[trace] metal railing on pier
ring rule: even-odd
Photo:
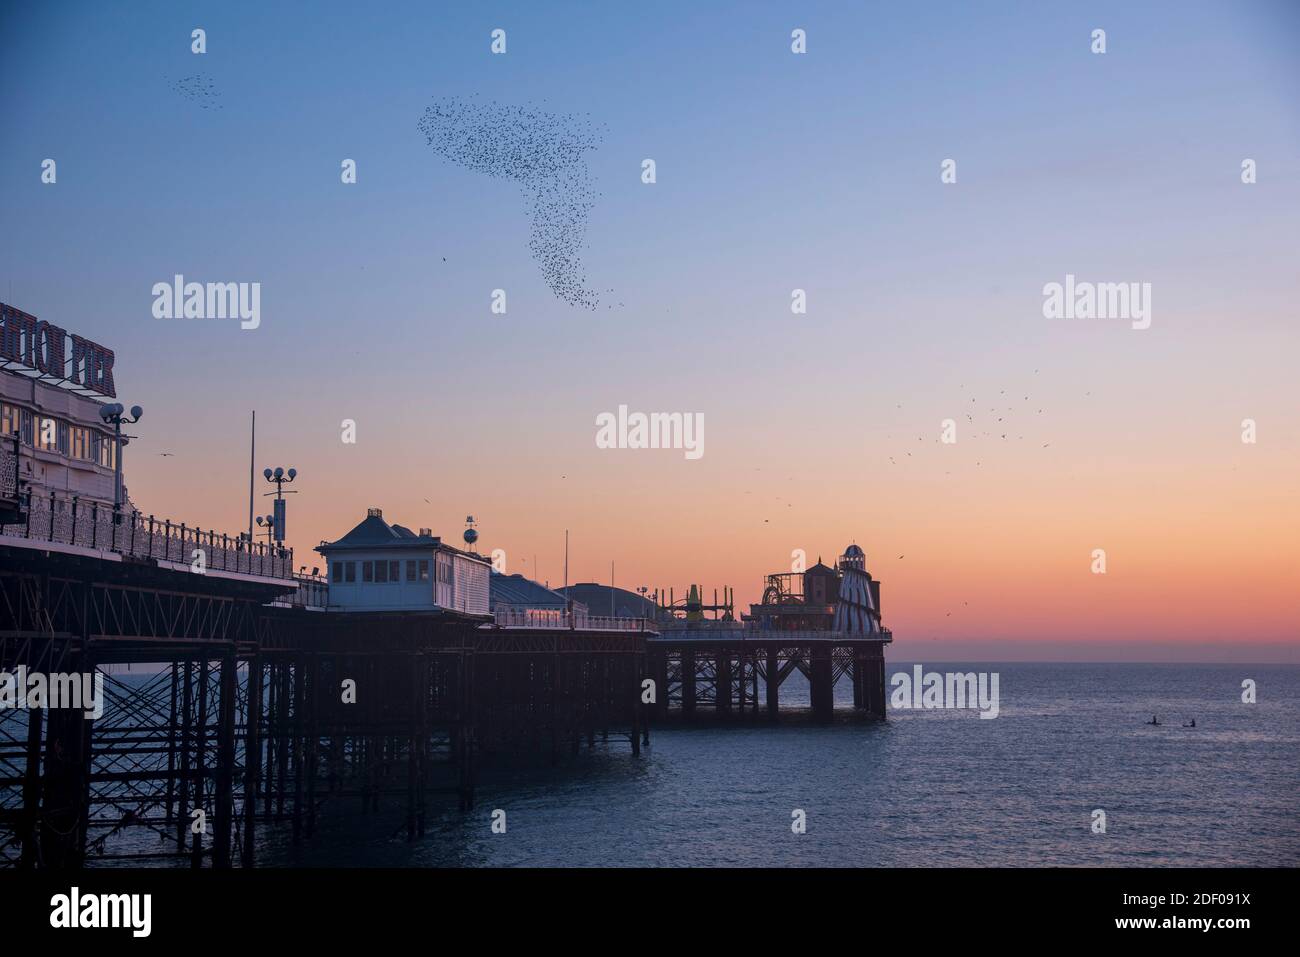
[[[322,609],[326,608],[328,604],[329,581],[324,575],[309,575],[296,572],[293,577],[299,586],[287,600],[289,604],[295,607],[302,607]]]
[[[820,641],[850,639],[892,642],[892,633],[888,628],[872,633],[862,633],[812,629],[764,629],[751,622],[711,622],[688,625],[683,623],[681,627],[661,626],[659,630],[661,639],[714,641],[729,640],[764,642],[783,641],[796,642],[814,640]]]
[[[97,502],[81,503],[75,498],[59,498],[54,493],[42,494],[32,491],[27,498],[25,522],[0,526],[0,544],[6,539],[16,539],[35,544],[44,543],[59,544],[115,553],[125,556],[192,565],[198,558],[195,553],[200,551],[205,569],[278,579],[290,579],[293,573],[293,550],[178,524],[136,511],[119,511]]]
[[[622,631],[641,632],[647,630],[647,620],[643,618],[597,616],[560,609],[509,609],[497,609],[494,613],[495,625],[499,627],[516,628],[561,629],[604,631]]]

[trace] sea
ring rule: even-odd
[[[925,671],[998,673],[1000,714],[990,721],[973,710],[890,710],[887,722],[841,720],[821,728],[807,721],[808,689],[796,672],[782,688],[782,706],[791,709],[781,724],[658,726],[639,758],[632,755],[626,736],[567,757],[558,765],[485,762],[481,766],[474,810],[461,813],[450,798],[431,801],[425,837],[408,844],[398,798],[387,813],[361,814],[355,798],[323,806],[317,835],[295,846],[283,828],[263,832],[258,866],[368,867],[667,867],[1300,866],[1300,667],[1292,665],[925,663]],[[851,683],[842,680],[835,690],[840,709],[851,706]],[[887,674],[912,673],[912,662],[890,662]],[[1246,681],[1254,683],[1255,703],[1242,701]]]

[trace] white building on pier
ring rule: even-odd
[[[447,545],[427,528],[414,532],[400,525],[389,525],[378,508],[370,508],[365,519],[336,542],[324,542],[316,549],[325,557],[328,567],[328,610],[345,612],[453,610],[470,614],[488,615],[490,563],[482,556]]]

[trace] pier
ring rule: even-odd
[[[692,586],[680,602],[671,589],[664,604],[656,593],[656,620],[660,621],[659,634],[647,642],[650,671],[662,692],[654,712],[659,720],[674,716],[686,720],[755,719],[779,721],[782,684],[797,670],[807,681],[813,719],[826,724],[835,717],[835,687],[843,678],[853,682],[853,711],[878,720],[886,719],[884,649],[894,638],[881,619],[881,583],[867,571],[865,553],[857,544],[850,544],[832,567],[818,561],[807,569],[766,575],[761,601],[750,605],[749,613],[738,617],[730,588],[706,603],[698,586]]]
[[[478,767],[486,760],[561,761],[595,746],[626,747],[633,759],[649,744],[652,721],[780,720],[782,684],[797,671],[808,680],[814,719],[832,720],[837,682],[851,679],[856,713],[885,717],[883,648],[892,638],[879,619],[880,585],[866,571],[863,550],[851,544],[836,564],[767,576],[762,601],[738,619],[730,587],[706,603],[697,585],[661,600],[592,584],[567,588],[563,591],[499,570],[478,551],[476,521],[468,515],[461,544],[387,520],[377,506],[337,540],[319,542],[324,572],[296,565],[294,551],[284,546],[287,503],[296,469],[265,468],[275,512],[257,520],[268,540],[253,540],[254,429],[250,420],[249,527],[233,535],[136,509],[125,481],[123,455],[145,410],[114,402],[113,351],[74,335],[71,361],[60,361],[65,331],[0,302],[0,591],[0,866],[74,868],[98,861],[167,862],[214,868],[256,865],[259,836],[274,828],[299,843],[316,837],[322,813],[332,805],[401,822],[396,834],[419,840],[432,804],[473,809]],[[62,688],[97,688],[91,711],[48,697],[55,681]]]
[[[872,637],[827,631],[777,632],[738,628],[729,630],[667,631],[647,642],[649,670],[661,691],[654,716],[660,721],[674,715],[683,719],[761,719],[773,722],[780,720],[780,686],[797,670],[808,681],[812,715],[817,722],[828,723],[834,718],[834,688],[842,678],[852,681],[854,711],[878,719],[886,718],[884,647],[893,636]]]
[[[22,523],[0,527],[0,672],[87,673],[138,667],[138,679],[105,674],[103,716],[93,721],[74,711],[33,707],[0,710],[0,866],[67,868],[103,860],[183,860],[193,867],[254,866],[259,829],[283,826],[295,841],[310,840],[326,802],[349,802],[362,813],[399,810],[408,840],[423,835],[428,804],[440,794],[463,809],[474,807],[475,763],[485,754],[532,752],[556,761],[597,743],[625,741],[634,756],[650,738],[639,696],[649,630],[644,623],[576,616],[523,620],[455,612],[324,612],[318,603],[327,590],[318,579],[294,576],[292,550],[242,541],[147,516],[46,509],[33,497]]]
[[[537,586],[537,606],[527,606],[519,581],[502,582],[512,602],[486,613],[490,566],[480,555],[385,521],[377,508],[338,542],[322,542],[326,575],[296,574],[292,549],[30,489],[0,527],[0,674],[102,675],[102,714],[40,706],[0,708],[0,866],[74,868],[100,861],[181,861],[194,868],[256,865],[259,833],[277,827],[295,842],[312,840],[327,804],[388,816],[409,841],[422,838],[433,801],[468,811],[475,806],[476,767],[486,758],[560,761],[591,747],[625,744],[634,759],[649,742],[653,721],[780,721],[782,684],[797,670],[808,682],[813,720],[832,721],[837,683],[851,680],[855,714],[885,718],[884,648],[893,637],[879,622],[879,583],[866,573],[862,551],[851,545],[834,569],[819,563],[804,574],[769,576],[763,600],[737,622],[730,593],[706,606],[696,590],[647,617],[592,615],[584,604]],[[395,597],[407,607],[376,607]]]

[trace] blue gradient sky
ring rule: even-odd
[[[290,537],[302,556],[379,504],[391,519],[455,536],[467,511],[481,517],[484,546],[507,548],[512,569],[559,581],[564,527],[574,530],[574,579],[606,581],[614,559],[620,584],[732,586],[748,601],[797,547],[828,558],[856,538],[886,585],[886,616],[914,656],[976,653],[1054,657],[1059,649],[1097,647],[1096,657],[1187,657],[1232,635],[1247,659],[1295,660],[1300,531],[1296,378],[1300,175],[1300,5],[1185,3],[1071,4],[521,4],[6,4],[0,17],[0,298],[115,349],[120,399],[148,410],[126,462],[133,499],[156,514],[236,531],[246,523],[247,410],[257,407],[264,464],[301,469]],[[605,124],[605,140],[590,160],[602,196],[590,220],[584,269],[610,305],[576,310],[551,295],[528,251],[528,217],[520,189],[452,166],[431,153],[415,126],[432,97],[469,96],[583,115]],[[1071,272],[1090,280],[1152,282],[1155,318],[1145,333],[1115,322],[1052,323],[1041,316],[1042,286]],[[706,457],[596,450],[593,417],[618,406],[705,413]],[[179,273],[197,281],[261,281],[262,328],[152,319],[150,287]],[[1042,408],[1016,444],[934,447],[939,421],[1008,390]],[[171,88],[198,72],[211,77],[223,109],[206,111]],[[1092,547],[1113,555],[1105,584],[1087,572]],[[1260,445],[1241,446],[1239,421],[1260,421]],[[809,315],[790,315],[790,289],[808,290]],[[509,54],[490,56],[488,32],[507,29]],[[358,446],[338,442],[340,419],[358,420]],[[808,30],[808,55],[789,53],[791,28]],[[488,295],[506,288],[509,315],[491,316]],[[1242,158],[1259,162],[1259,184],[1239,183]],[[358,161],[358,184],[339,184],[342,158]],[[958,184],[940,185],[939,163],[957,159]],[[58,185],[40,184],[43,158],[58,160]],[[189,52],[194,26],[208,30],[208,54]],[[1088,52],[1093,28],[1107,29],[1108,53]],[[642,158],[657,160],[658,184],[640,183]]]

